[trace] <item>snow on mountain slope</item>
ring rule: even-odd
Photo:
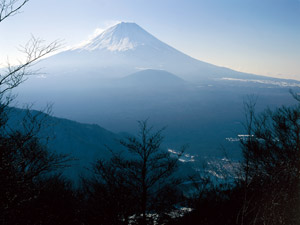
[[[135,23],[126,23],[122,22],[122,23],[116,25],[108,29],[97,36],[84,45],[74,49],[82,50],[86,50],[90,51],[103,49],[111,51],[122,51],[133,50],[140,46],[150,46],[154,48],[166,48],[170,49],[170,47],[164,44],[143,29]]]

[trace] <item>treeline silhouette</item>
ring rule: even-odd
[[[178,178],[176,171],[180,169],[179,154],[175,157],[160,148],[163,139],[162,130],[155,131],[144,121],[139,122],[140,129],[137,137],[129,137],[120,143],[127,149],[120,153],[110,150],[112,157],[107,160],[97,159],[90,169],[92,175],[81,178],[79,184],[75,186],[62,173],[72,158],[66,155],[59,155],[49,151],[40,139],[38,133],[43,122],[44,113],[33,113],[29,110],[25,116],[23,126],[17,130],[7,128],[8,113],[9,107],[5,104],[1,104],[0,167],[0,220],[1,224],[124,224],[253,224],[299,224],[300,218],[299,210],[300,138],[300,103],[290,107],[283,106],[274,110],[266,109],[263,113],[255,114],[255,103],[248,101],[246,105],[246,115],[245,126],[247,134],[241,141],[241,148],[243,152],[243,160],[232,167],[231,178],[227,181],[216,182],[209,173]],[[293,94],[295,99],[299,101],[298,95]]]

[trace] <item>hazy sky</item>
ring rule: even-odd
[[[300,0],[30,0],[21,13],[0,23],[0,60],[5,60],[7,56],[13,61],[17,55],[16,48],[21,44],[25,44],[32,34],[47,40],[63,39],[66,45],[75,45],[91,36],[96,28],[104,29],[120,21],[135,22],[162,41],[195,58],[214,64],[231,68],[240,71],[272,76],[300,79]]]

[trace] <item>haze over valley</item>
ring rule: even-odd
[[[295,102],[288,90],[292,88],[296,93],[300,86],[300,82],[292,80],[284,80],[240,72],[199,61],[183,53],[160,41],[136,24],[123,22],[108,29],[80,47],[75,47],[44,59],[36,66],[43,68],[45,72],[42,76],[32,77],[18,88],[18,102],[23,103],[33,102],[36,109],[43,106],[46,102],[54,103],[53,108],[54,115],[83,123],[96,124],[115,133],[127,132],[134,134],[137,125],[135,121],[147,119],[156,127],[167,126],[165,143],[168,147],[176,149],[185,144],[189,145],[188,152],[204,156],[221,157],[223,153],[222,146],[229,146],[229,153],[238,159],[240,155],[239,148],[227,142],[226,138],[234,137],[245,132],[242,124],[244,120],[243,102],[247,100],[247,96],[252,95],[257,97],[257,110],[261,110],[267,106],[274,107]]]

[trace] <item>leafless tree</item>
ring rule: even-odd
[[[61,43],[57,40],[49,43],[47,43],[42,39],[32,36],[30,40],[23,46],[21,46],[20,50],[24,55],[24,59],[17,62],[19,63],[12,64],[8,61],[5,63],[1,63],[0,76],[0,128],[6,124],[7,120],[7,115],[8,107],[14,98],[14,97],[11,93],[11,91],[25,81],[29,77],[27,76],[38,74],[40,71],[37,69],[32,69],[32,66],[36,64],[39,60],[48,55],[56,51],[61,47]],[[29,2],[29,0],[0,0],[0,24],[4,20],[19,13],[23,6]]]
[[[15,88],[25,81],[29,75],[33,75],[38,73],[39,71],[35,70],[31,70],[32,66],[39,60],[51,53],[57,50],[61,47],[60,42],[56,41],[46,44],[43,39],[32,37],[25,46],[22,46],[21,50],[25,56],[25,60],[20,62],[16,65],[12,65],[8,61],[4,67],[5,69],[0,72],[0,98],[9,91]]]
[[[57,169],[65,167],[70,158],[65,155],[59,155],[52,152],[48,151],[46,146],[41,142],[39,132],[48,114],[41,112],[23,111],[23,117],[20,121],[21,126],[17,127],[13,127],[7,123],[11,116],[11,111],[18,110],[9,107],[13,98],[11,91],[25,81],[29,75],[37,74],[39,70],[33,70],[32,66],[42,58],[55,51],[60,47],[60,43],[56,41],[47,44],[41,39],[32,37],[25,46],[21,47],[21,51],[25,54],[25,59],[14,66],[8,61],[0,71],[0,194],[0,224],[10,224],[9,221],[15,221],[19,219],[16,216],[23,207],[38,196],[38,192],[35,188],[35,182],[42,176],[50,173],[54,173]],[[0,0],[0,23],[11,16],[16,15],[29,0]],[[11,222],[13,225],[18,223]]]
[[[26,3],[30,1],[28,0],[1,0],[0,3],[0,22],[1,22],[9,17],[14,15],[17,14]]]
[[[24,60],[20,60],[16,65],[12,65],[9,61],[4,65],[2,65],[5,69],[0,70],[0,96],[2,100],[4,94],[5,94],[19,85],[26,80],[27,76],[35,74],[39,71],[35,70],[31,70],[32,66],[39,60],[51,53],[59,49],[61,46],[60,42],[56,40],[50,43],[47,43],[42,39],[33,36],[25,45],[21,47],[20,51],[24,54]],[[20,12],[22,7],[30,1],[28,0],[0,0],[0,23],[9,17],[15,15]]]
[[[142,216],[141,221],[142,224],[147,224],[147,212],[156,205],[167,192],[168,188],[173,188],[179,184],[180,180],[175,178],[173,175],[177,168],[180,155],[176,156],[171,156],[168,152],[161,149],[161,146],[163,139],[162,133],[163,129],[152,133],[152,128],[147,126],[147,121],[139,121],[139,132],[138,137],[129,137],[125,140],[121,141],[121,144],[127,149],[125,158],[122,154],[113,153],[113,158],[109,161],[100,160],[94,165],[95,173],[107,184],[114,183],[112,184],[120,183],[130,188],[134,193],[136,201],[134,204],[138,206],[138,210],[137,213],[141,213]],[[116,178],[118,182],[113,182]],[[115,176],[111,176],[112,173]]]
[[[249,135],[248,138],[242,141],[244,160],[242,167],[244,175],[240,181],[244,190],[244,195],[243,204],[238,219],[238,224],[295,224],[299,221],[298,210],[298,203],[300,200],[300,175],[300,107],[299,103],[293,106],[283,106],[274,110],[268,109],[259,114],[255,113],[253,104],[248,104],[248,116],[247,130]]]

